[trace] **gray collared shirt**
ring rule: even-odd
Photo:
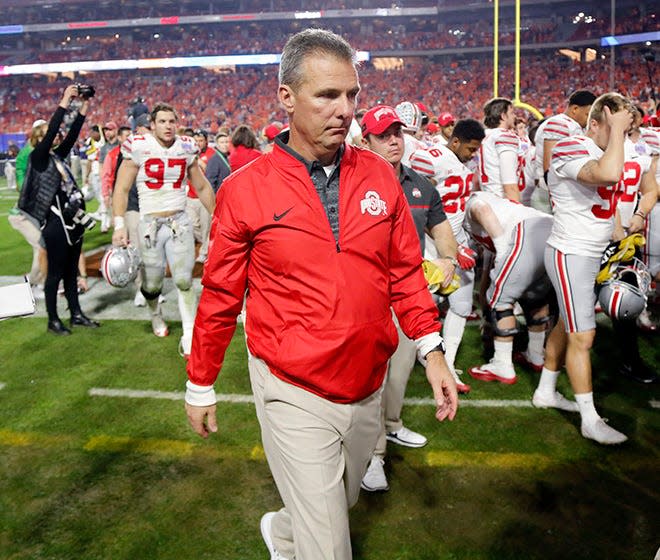
[[[289,133],[286,131],[281,133],[276,137],[275,142],[283,149],[305,165],[323,206],[333,234],[337,243],[339,239],[339,186],[340,162],[344,152],[344,146],[342,145],[338,153],[336,161],[336,165],[329,176],[322,164],[317,160],[311,162],[307,160],[288,146]]]

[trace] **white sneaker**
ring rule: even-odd
[[[373,456],[365,474],[361,482],[361,488],[368,492],[387,491],[389,487],[384,470],[384,461],[381,457]]]
[[[512,364],[504,364],[496,362],[490,362],[481,366],[470,368],[468,371],[473,378],[485,381],[498,381],[504,384],[515,384],[517,381],[515,371]]]
[[[146,299],[140,290],[139,289],[136,293],[133,303],[135,307],[145,307],[146,305]]]
[[[160,313],[152,314],[151,321],[153,334],[158,337],[164,337],[168,336],[169,332],[168,327]]]
[[[579,410],[577,403],[566,398],[560,393],[556,391],[552,394],[548,395],[547,393],[540,392],[538,389],[533,393],[532,403],[535,408],[555,408],[570,412],[578,412]]]
[[[417,448],[425,446],[427,443],[427,438],[420,434],[408,429],[404,426],[396,432],[390,432],[386,434],[387,440],[400,445],[408,447]]]
[[[260,524],[260,529],[262,537],[270,555],[270,560],[286,560],[286,558],[277,551],[272,540],[272,522],[273,518],[276,514],[276,512],[268,512],[262,516]]]
[[[629,439],[625,435],[608,426],[603,418],[599,418],[595,423],[588,425],[583,423],[581,427],[582,436],[588,439],[592,439],[599,443],[606,445],[614,445],[623,443]]]

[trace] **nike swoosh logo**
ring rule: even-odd
[[[275,214],[274,212],[273,217],[274,221],[278,221],[282,219],[285,216],[292,210],[293,206],[279,214]]]

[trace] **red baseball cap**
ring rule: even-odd
[[[268,141],[273,141],[277,135],[282,131],[282,127],[274,123],[267,125],[264,130],[264,134]]]
[[[434,134],[438,132],[439,130],[439,126],[438,124],[434,122],[430,122],[427,127],[426,131],[430,134]]]
[[[363,117],[361,123],[362,134],[364,138],[367,134],[382,134],[387,128],[393,124],[397,123],[405,125],[393,107],[384,105],[377,105],[366,112]]]
[[[442,127],[448,126],[451,124],[455,123],[456,119],[455,118],[451,113],[447,112],[445,112],[440,115],[438,119],[438,124]]]

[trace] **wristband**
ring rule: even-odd
[[[633,214],[636,216],[638,216],[644,220],[646,217],[646,216],[643,212],[638,210]]]
[[[455,267],[459,265],[459,264],[456,258],[449,256],[444,256],[439,258],[444,259],[450,260],[450,261],[454,266]]]
[[[114,228],[115,230],[120,229],[124,229],[125,227],[125,221],[123,216],[116,216],[113,218]]]
[[[85,279],[89,278],[87,274],[81,274],[77,276],[80,278]]]

